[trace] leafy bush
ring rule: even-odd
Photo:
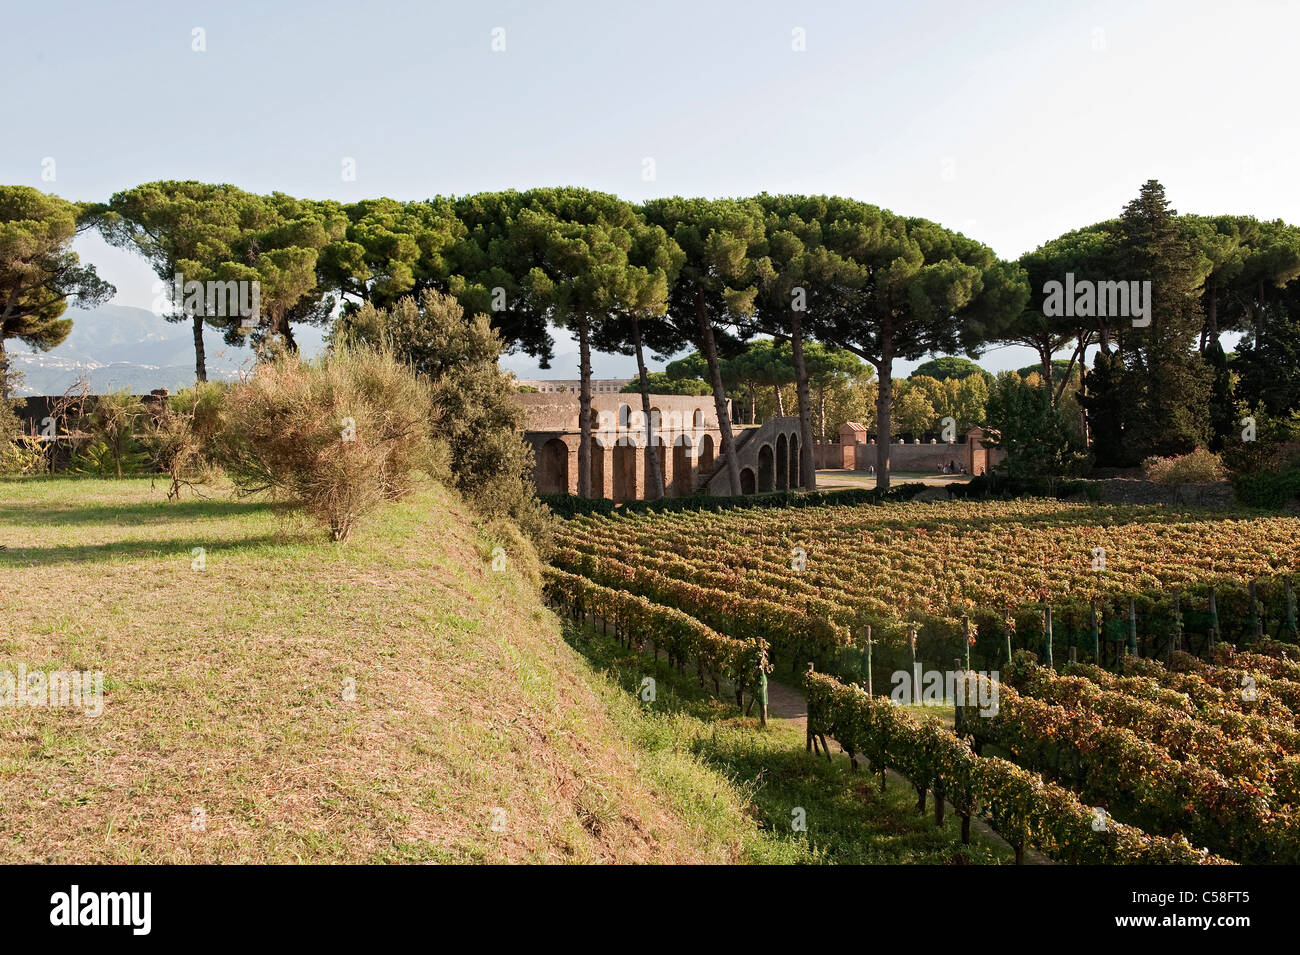
[[[1284,507],[1287,503],[1300,497],[1300,466],[1288,465],[1279,468],[1238,475],[1235,481],[1236,490],[1240,501],[1248,506],[1275,509]]]
[[[104,476],[141,473],[148,466],[148,458],[135,434],[146,409],[137,397],[125,391],[95,396],[88,411],[87,421],[92,437],[91,446],[78,453],[73,470],[86,471]]]
[[[217,382],[202,382],[161,401],[152,414],[145,441],[153,456],[156,468],[172,478],[167,498],[179,497],[182,486],[203,483],[217,467],[218,443],[224,424],[227,386]]]
[[[1227,480],[1228,474],[1219,455],[1202,448],[1184,455],[1169,457],[1149,457],[1141,464],[1149,480],[1165,486],[1211,483]]]
[[[446,453],[431,440],[431,426],[436,422],[430,388],[388,350],[339,346],[313,364],[287,355],[279,355],[259,366],[251,378],[231,388],[227,403],[228,426],[223,437],[222,463],[241,493],[267,492],[287,504],[302,508],[325,524],[335,540],[346,542],[360,518],[386,501],[401,499],[412,489],[415,471],[422,470],[440,477],[445,473]]]
[[[0,474],[15,474],[30,473],[44,469],[45,459],[38,446],[25,440],[22,434],[21,423],[15,412],[14,403],[0,397]]]
[[[437,436],[448,445],[454,484],[478,513],[490,519],[509,518],[544,550],[550,542],[552,520],[548,511],[536,498],[532,480],[534,461],[531,448],[522,440],[523,414],[514,380],[498,368],[503,343],[484,314],[467,319],[455,298],[430,290],[417,302],[406,296],[389,309],[377,309],[367,303],[355,313],[340,317],[332,337],[337,346],[360,342],[390,349],[429,382],[434,402],[440,413]]]

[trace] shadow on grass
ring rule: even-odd
[[[176,501],[166,500],[82,506],[69,505],[57,502],[11,502],[0,504],[0,525],[31,527],[47,525],[107,525],[165,523],[173,521],[202,518],[213,519],[242,516],[258,512],[273,513],[273,506],[264,499],[233,499],[226,496],[216,496],[207,499],[192,498]]]
[[[810,863],[863,864],[973,864],[1009,861],[1009,854],[983,841],[961,846],[958,820],[950,815],[942,829],[915,810],[915,792],[895,781],[882,794],[875,776],[851,770],[848,760],[838,756],[833,762],[806,753],[802,725],[790,720],[771,719],[767,728],[741,715],[734,703],[715,698],[709,689],[701,688],[694,673],[679,674],[663,661],[623,647],[596,628],[565,621],[565,638],[597,671],[603,671],[630,693],[638,694],[646,677],[654,677],[655,699],[647,707],[642,746],[686,748],[705,764],[728,778],[747,796],[751,812],[774,856]]]
[[[320,534],[296,533],[271,533],[232,540],[204,539],[201,535],[144,540],[122,541],[88,545],[15,547],[0,548],[0,568],[13,569],[104,562],[125,559],[155,558],[161,556],[190,562],[192,548],[203,547],[209,562],[226,554],[272,546],[290,546],[321,541]]]

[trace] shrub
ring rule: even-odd
[[[1248,506],[1277,509],[1300,496],[1300,466],[1289,464],[1275,469],[1260,470],[1254,473],[1242,474],[1236,478],[1235,484],[1239,499]]]
[[[484,314],[467,319],[455,298],[430,290],[417,302],[406,296],[389,309],[377,309],[368,304],[339,319],[332,337],[336,346],[356,342],[393,349],[397,357],[427,379],[440,414],[437,437],[448,445],[454,484],[476,511],[489,519],[510,518],[544,551],[548,547],[553,523],[549,511],[537,500],[532,480],[534,461],[531,448],[522,440],[523,410],[517,399],[517,384],[497,366],[503,345]]]
[[[1228,473],[1219,456],[1205,449],[1198,449],[1187,454],[1170,457],[1149,457],[1141,464],[1149,480],[1161,485],[1198,484],[1219,482],[1227,479]]]
[[[78,454],[74,469],[109,476],[110,472],[121,478],[125,474],[140,473],[147,466],[148,458],[137,439],[136,431],[146,410],[137,397],[125,391],[95,396],[87,417],[92,439],[90,446]]]
[[[167,498],[179,497],[182,486],[206,482],[217,467],[218,441],[224,425],[227,386],[218,382],[202,382],[161,401],[153,412],[145,439],[158,470],[167,474],[172,479]]]
[[[25,439],[22,433],[21,423],[14,410],[14,403],[0,397],[0,474],[18,474],[35,472],[44,469],[45,460],[38,445]]]
[[[341,346],[311,364],[283,353],[260,365],[249,379],[232,387],[226,403],[228,423],[223,436],[222,464],[242,494],[265,491],[287,505],[300,507],[326,525],[335,541],[346,542],[360,518],[386,501],[401,499],[412,489],[416,470],[438,475],[445,470],[445,454],[432,443],[430,430],[435,418],[429,388],[387,349]]]

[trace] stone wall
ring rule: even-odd
[[[644,499],[652,472],[652,454],[657,456],[669,498],[696,493],[700,479],[712,470],[721,439],[712,397],[651,395],[651,413],[657,444],[653,450],[645,446],[645,423],[639,394],[592,395],[591,495],[621,501]],[[524,393],[518,396],[525,411],[525,439],[533,449],[536,463],[535,482],[540,493],[578,493],[578,450],[580,442],[579,403],[577,395]]]

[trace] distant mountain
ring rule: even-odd
[[[91,393],[127,390],[140,395],[164,386],[174,392],[195,382],[195,362],[192,329],[190,323],[170,323],[146,309],[109,303],[89,310],[70,309],[65,316],[73,319],[73,328],[67,340],[47,353],[36,352],[15,341],[8,342],[11,365],[25,377],[16,394],[20,396],[63,394],[83,376],[89,379]],[[227,346],[217,331],[205,328],[206,367],[209,379],[232,379],[253,360],[250,348]],[[323,329],[304,326],[294,329],[304,355],[313,355],[323,347]]]

